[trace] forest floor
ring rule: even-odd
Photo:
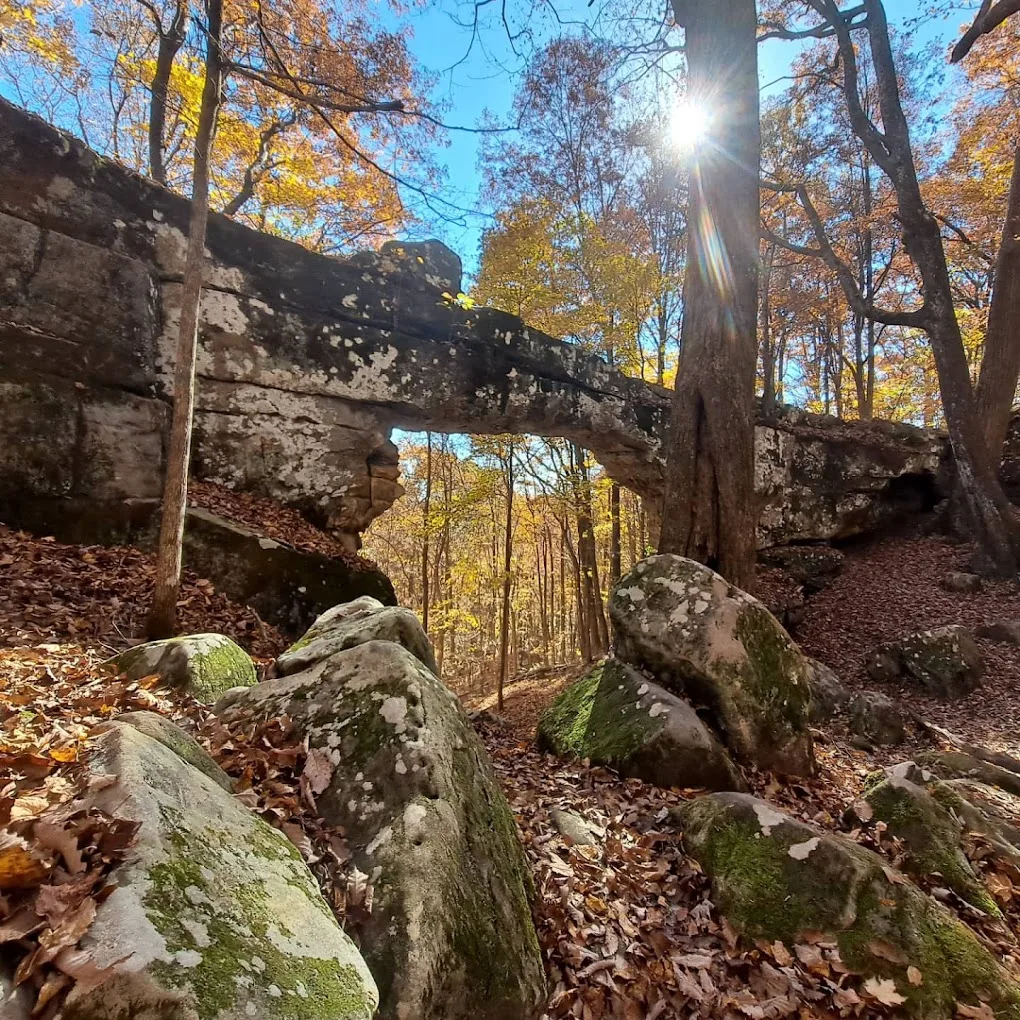
[[[532,739],[539,712],[583,667],[570,666],[523,677],[507,686],[503,718],[477,723],[518,820],[538,888],[536,919],[551,978],[548,1016],[591,1020],[883,1016],[890,1011],[840,964],[834,945],[820,938],[793,946],[740,943],[712,906],[707,880],[684,851],[669,809],[697,791],[660,790],[583,763],[567,763],[535,752]],[[286,727],[259,735],[258,747],[223,732],[204,710],[172,691],[110,680],[97,663],[139,636],[152,574],[152,557],[136,550],[70,546],[0,528],[0,824],[8,824],[15,804],[55,805],[71,795],[80,742],[93,725],[131,707],[160,711],[193,726],[227,770],[240,779],[248,801],[278,825],[312,858],[324,883],[338,878],[322,871],[322,848],[334,838],[313,818],[299,796],[301,751],[289,745]],[[1011,585],[990,582],[977,594],[946,593],[939,585],[946,571],[963,567],[969,550],[935,537],[910,535],[851,548],[842,574],[811,600],[796,635],[807,651],[826,662],[852,688],[870,688],[862,658],[872,645],[910,630],[950,623],[977,624],[1020,617],[1020,593]],[[818,777],[782,785],[766,775],[749,776],[753,789],[801,819],[850,835],[896,861],[901,847],[882,830],[847,815],[871,770],[907,758],[931,737],[918,729],[913,744],[872,752],[853,747],[838,724],[817,735]],[[981,641],[987,669],[983,685],[966,702],[933,702],[907,690],[892,691],[910,711],[972,741],[1017,755],[1020,712],[1020,650]],[[265,663],[284,646],[283,636],[191,574],[183,586],[182,627],[228,634]],[[1015,941],[1001,926],[968,915],[968,920],[1005,963],[1015,969]],[[590,826],[591,845],[576,844],[557,829],[556,811],[574,811]],[[493,699],[474,699],[468,707],[493,709]],[[1007,892],[1006,915],[1015,913]]]

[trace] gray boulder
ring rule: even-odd
[[[1020,646],[1020,621],[1016,620],[998,621],[980,626],[975,632],[978,637],[1001,643]]]
[[[357,868],[371,879],[375,895],[371,913],[357,928],[361,949],[381,989],[380,1017],[386,1020],[474,1020],[523,1020],[538,1013],[545,998],[545,977],[529,904],[530,874],[509,807],[458,699],[410,652],[394,643],[374,640],[348,648],[302,672],[226,696],[215,709],[225,721],[288,715],[316,756],[317,807],[326,823],[344,828]]]
[[[810,717],[812,721],[819,722],[828,720],[848,707],[852,697],[850,692],[842,683],[832,669],[815,659],[808,659],[809,683],[811,694]]]
[[[568,688],[544,711],[538,726],[538,746],[559,755],[580,758],[611,767],[622,774],[664,787],[699,787],[716,790],[744,788],[743,780],[722,746],[689,704],[651,681],[624,663],[611,659]]]
[[[982,588],[982,579],[980,575],[968,572],[950,571],[943,578],[941,584],[945,590],[956,593],[973,593],[980,592]]]
[[[106,661],[104,667],[133,681],[155,673],[163,682],[180,688],[202,703],[211,704],[230,688],[255,684],[258,678],[253,661],[247,653],[228,637],[218,634],[196,634],[151,642],[130,648]]]
[[[885,860],[856,842],[795,820],[764,801],[739,793],[715,793],[687,803],[678,813],[686,849],[699,863],[712,882],[712,898],[719,911],[743,937],[794,944],[810,933],[822,933],[837,943],[841,960],[852,972],[886,981],[891,980],[907,1014],[926,1020],[948,1020],[956,1014],[956,1004],[987,1002],[997,1018],[1020,1019],[1020,989],[966,925],[890,867]],[[910,966],[921,972],[921,983],[910,979]]]
[[[759,561],[769,566],[781,568],[803,587],[808,594],[814,594],[820,591],[835,577],[842,571],[845,559],[842,552],[828,545],[806,544],[797,544],[761,550],[758,555]]]
[[[30,997],[26,989],[14,987],[10,973],[6,973],[0,967],[0,1020],[29,1020],[32,1008]]]
[[[808,725],[811,698],[808,660],[761,602],[735,587],[704,565],[678,556],[656,555],[639,562],[615,587],[608,601],[618,658],[652,674],[664,687],[710,709],[718,719],[726,742],[738,755],[760,767],[798,775],[813,774],[814,760]]]
[[[167,747],[189,764],[196,768],[218,785],[229,793],[234,793],[234,784],[230,778],[192,736],[165,717],[153,712],[142,711],[124,713],[117,717],[117,722],[130,725],[152,739],[156,740]]]
[[[983,668],[980,651],[968,631],[960,626],[946,626],[938,628],[916,632],[896,641],[883,644],[872,651],[866,662],[866,668],[874,680],[885,681],[900,678],[912,678],[930,695],[947,698],[959,698],[973,691],[979,681]]]
[[[433,673],[438,672],[431,645],[416,614],[411,610],[400,607],[388,607],[369,596],[363,596],[353,601],[335,606],[319,616],[305,634],[293,645],[280,655],[276,662],[277,675],[287,676],[304,670],[342,650],[373,640],[389,641],[402,646],[414,655]]]
[[[853,734],[869,743],[883,745],[896,745],[904,742],[906,738],[906,724],[900,709],[893,700],[882,694],[867,692],[854,697],[850,704],[850,729]]]
[[[82,945],[98,968],[107,968],[99,984],[78,984],[72,992],[62,1014],[65,1020],[121,1020],[129,1016],[152,1020],[248,1020],[252,1017],[285,1017],[301,1020],[371,1020],[378,1001],[376,986],[357,949],[337,923],[297,850],[281,833],[244,808],[226,792],[164,745],[131,726],[112,722],[94,741],[88,767],[96,775],[116,775],[116,783],[90,794],[92,806],[140,825],[132,855],[114,871],[116,889],[102,904]]]

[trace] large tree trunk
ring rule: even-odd
[[[905,246],[921,277],[924,300],[923,325],[933,350],[946,422],[958,472],[960,494],[967,524],[967,534],[978,544],[980,569],[1007,577],[1017,573],[1017,537],[1010,506],[998,482],[981,424],[953,300],[951,285],[939,225],[925,205],[917,179],[907,123],[903,111],[884,7],[881,0],[865,0],[870,47],[876,76],[886,149],[891,155],[884,168],[893,182]],[[841,42],[845,63],[852,58]],[[843,73],[850,73],[849,63]]]
[[[989,312],[985,343],[976,394],[986,444],[994,468],[1000,463],[1020,371],[1020,145],[1015,152],[1005,220],[995,267],[993,291]]]
[[[511,572],[512,561],[514,476],[513,465],[513,449],[512,444],[508,450],[505,460],[501,457],[506,490],[506,505],[502,570],[502,584],[499,657],[499,675],[497,697],[497,711],[502,712],[504,705],[504,691],[508,673],[509,628],[510,620]]]
[[[193,182],[188,243],[182,289],[170,441],[162,505],[161,525],[157,550],[154,597],[146,628],[151,639],[172,635],[176,628],[176,604],[179,593],[193,417],[198,316],[203,279],[205,238],[209,207],[209,165],[222,89],[222,66],[220,46],[222,27],[222,0],[207,0],[207,50],[205,80],[194,151]]]
[[[665,496],[659,551],[687,555],[718,568],[734,585],[752,587],[755,557],[754,416],[758,268],[760,139],[757,71],[756,14],[754,0],[731,0],[723,5],[707,0],[672,0],[677,21],[685,27],[690,99],[706,108],[713,118],[709,138],[699,147],[692,170],[687,221],[691,226],[685,284],[681,352],[666,455]]]

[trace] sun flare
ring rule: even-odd
[[[700,103],[685,99],[681,99],[672,110],[669,122],[669,135],[674,145],[679,149],[689,151],[697,148],[708,136],[711,126],[711,115],[707,107]]]

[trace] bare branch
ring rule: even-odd
[[[999,0],[993,5],[992,0],[983,0],[974,21],[954,47],[950,59],[951,63],[956,63],[963,59],[981,36],[988,34],[1009,17],[1020,11],[1020,0]]]

